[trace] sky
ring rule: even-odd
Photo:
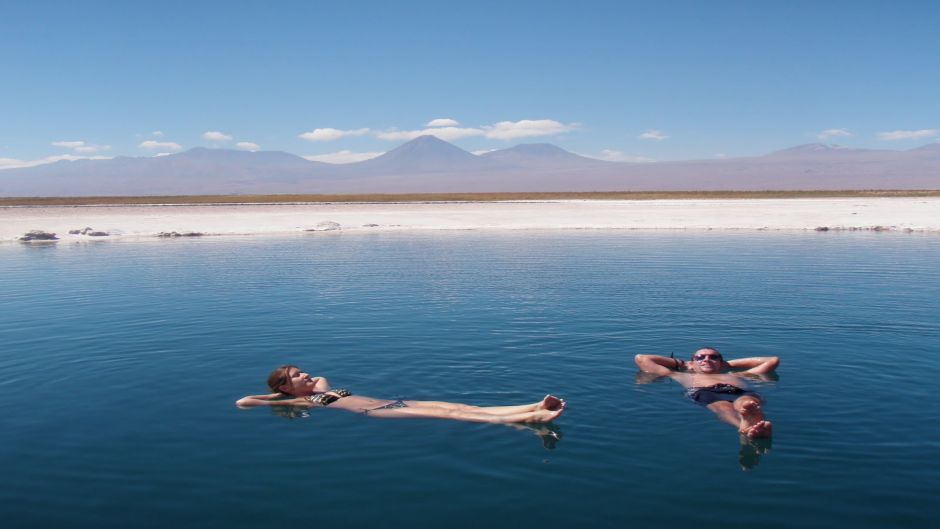
[[[154,2],[0,0],[0,168],[22,167],[61,159],[161,155],[198,147],[284,151],[317,160],[340,163],[373,157],[424,133],[431,133],[473,153],[505,148],[522,143],[550,143],[584,156],[623,161],[659,161],[754,156],[805,143],[832,143],[857,148],[908,149],[940,140],[940,2],[932,1],[590,1],[324,1]]]

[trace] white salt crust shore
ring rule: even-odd
[[[338,223],[343,232],[430,230],[556,230],[579,229],[614,230],[858,230],[913,232],[940,232],[940,198],[747,199],[743,200],[569,200],[490,202],[240,204],[210,205],[72,206],[0,206],[0,242],[15,242],[28,231],[37,230],[57,234],[61,241],[150,238],[162,233],[197,233],[203,235],[279,235],[304,233],[324,222]],[[110,234],[105,237],[67,234],[87,227]]]

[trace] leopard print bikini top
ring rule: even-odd
[[[318,406],[327,406],[342,398],[352,395],[351,391],[341,388],[337,388],[328,391],[304,397],[308,401]]]

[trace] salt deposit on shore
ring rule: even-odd
[[[848,229],[940,232],[940,198],[751,199],[737,200],[568,200],[546,201],[422,203],[355,203],[127,206],[0,207],[0,241],[13,241],[32,230],[56,233],[61,240],[87,240],[89,235],[67,233],[90,227],[112,238],[154,237],[161,233],[220,235],[265,235],[299,233],[336,228],[335,222],[342,231],[425,230],[626,229],[651,230],[783,230]]]

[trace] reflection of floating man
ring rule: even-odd
[[[689,362],[658,355],[636,355],[635,362],[642,371],[655,375],[672,378],[685,387],[688,398],[712,411],[723,421],[737,428],[740,433],[750,439],[771,437],[773,424],[765,419],[762,407],[763,402],[759,394],[750,390],[741,375],[765,375],[773,372],[779,364],[778,357],[760,357],[744,358],[725,361],[717,350],[710,348],[703,348],[696,351]],[[729,373],[732,369],[741,371]]]

